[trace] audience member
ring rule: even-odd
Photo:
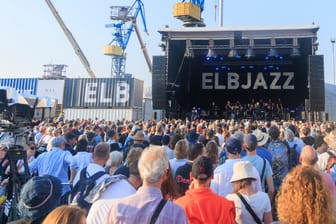
[[[287,175],[282,184],[277,199],[277,209],[279,221],[282,223],[305,223],[309,224],[322,223],[335,223],[335,213],[333,213],[332,202],[332,198],[328,189],[328,188],[319,172],[313,168],[305,166],[299,166],[295,168]]]
[[[156,220],[152,220],[153,216],[159,204],[164,202],[160,188],[165,177],[169,164],[169,158],[165,151],[160,147],[151,146],[143,152],[141,156],[138,164],[140,175],[143,181],[143,186],[139,188],[135,194],[122,199],[118,199],[112,206],[106,222],[111,223],[135,223],[140,221],[143,223],[150,223],[151,221],[159,223],[187,223],[185,214],[182,208],[167,200],[162,209],[156,217]]]
[[[64,205],[59,207],[58,207],[51,212],[45,219],[42,224],[86,224],[85,213],[85,211],[80,208],[76,206],[72,206]]]
[[[22,218],[21,220],[27,220],[29,223],[36,224],[42,223],[44,219],[53,209],[57,207],[60,203],[62,192],[62,188],[60,180],[58,178],[48,175],[41,176],[36,176],[32,178],[25,184],[21,190],[20,196],[20,200],[18,205],[18,209]]]
[[[213,176],[213,165],[211,159],[203,156],[201,156],[194,161],[192,165],[192,170],[191,174],[193,183],[191,189],[187,190],[185,196],[182,197],[176,200],[175,203],[183,207],[186,213],[189,223],[220,223],[235,224],[235,215],[234,204],[226,199],[214,193],[210,188],[210,183]]]
[[[236,218],[235,220],[237,224],[252,223],[263,223],[268,224],[272,223],[272,215],[270,199],[266,193],[256,190],[252,185],[253,182],[256,181],[255,177],[252,171],[254,166],[248,161],[242,161],[234,164],[233,175],[230,182],[234,184],[234,192],[225,197],[234,202],[236,210]]]

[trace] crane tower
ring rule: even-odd
[[[111,56],[112,60],[111,72],[112,76],[117,77],[122,77],[125,75],[126,53],[125,51],[134,28],[137,35],[139,41],[148,66],[151,73],[152,67],[150,58],[148,55],[146,47],[141,37],[136,21],[138,15],[140,14],[142,19],[143,25],[146,33],[148,34],[145,18],[144,5],[141,0],[137,0],[130,6],[111,6],[111,14],[110,19],[116,22],[105,26],[108,28],[113,28],[113,36],[112,40],[109,44],[105,46],[103,51],[105,55]]]

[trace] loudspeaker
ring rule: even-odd
[[[323,55],[309,55],[308,58],[308,76],[309,98],[309,111],[324,111],[325,109],[325,98],[324,77],[324,60]]]
[[[166,109],[166,60],[165,56],[153,56],[153,60],[152,81],[152,93],[153,109]]]

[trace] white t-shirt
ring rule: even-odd
[[[89,177],[101,171],[105,171],[104,167],[101,166],[97,164],[93,163],[89,163],[89,164],[86,168],[86,177]],[[105,174],[96,180],[96,184],[100,183],[100,182],[109,177],[111,176],[107,174]],[[73,187],[78,182],[80,178],[80,174],[81,170],[78,169],[76,174],[76,178],[78,173],[78,179],[74,178]]]
[[[87,224],[98,224],[105,223],[106,220],[110,209],[112,205],[116,199],[125,197],[133,194],[137,191],[136,190],[126,179],[121,179],[121,180],[115,183],[111,184],[103,194],[102,194],[100,199],[92,204],[92,206],[87,217]]]
[[[170,165],[172,172],[174,178],[176,173],[177,168],[183,165],[189,161],[185,158],[186,159],[179,159],[173,158],[175,159],[172,159],[168,162],[170,162]]]
[[[211,182],[211,186],[210,186],[214,193],[215,193],[224,197],[233,192],[233,185],[230,181],[233,174],[233,168],[234,164],[240,161],[244,161],[241,159],[227,159],[224,164],[221,165],[217,167],[214,171],[214,177]],[[252,182],[252,184],[256,190],[260,191],[262,190],[261,185],[260,176],[256,168],[253,165],[253,173],[255,177],[257,180]]]
[[[271,211],[271,207],[270,200],[267,194],[263,192],[259,191],[257,193],[253,195],[249,195],[241,194],[245,199],[255,213],[259,218],[261,220],[263,220],[264,213],[269,212]],[[245,206],[239,197],[235,194],[229,194],[226,198],[234,202],[236,211],[236,219],[235,219],[237,224],[250,223],[255,223],[254,219],[253,218],[245,207]]]

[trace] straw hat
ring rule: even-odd
[[[253,173],[253,167],[252,163],[251,163],[247,161],[242,161],[235,163],[233,169],[233,175],[230,181],[231,182],[239,181],[240,180],[250,178],[256,179],[255,175]]]
[[[135,135],[131,138],[133,138],[133,140],[138,141],[144,141],[144,135],[143,131],[137,131]]]
[[[268,142],[269,136],[268,134],[261,131],[262,130],[256,129],[258,130],[254,130],[253,133],[256,136],[258,144],[257,142],[258,147],[259,146],[262,146],[266,144]]]

